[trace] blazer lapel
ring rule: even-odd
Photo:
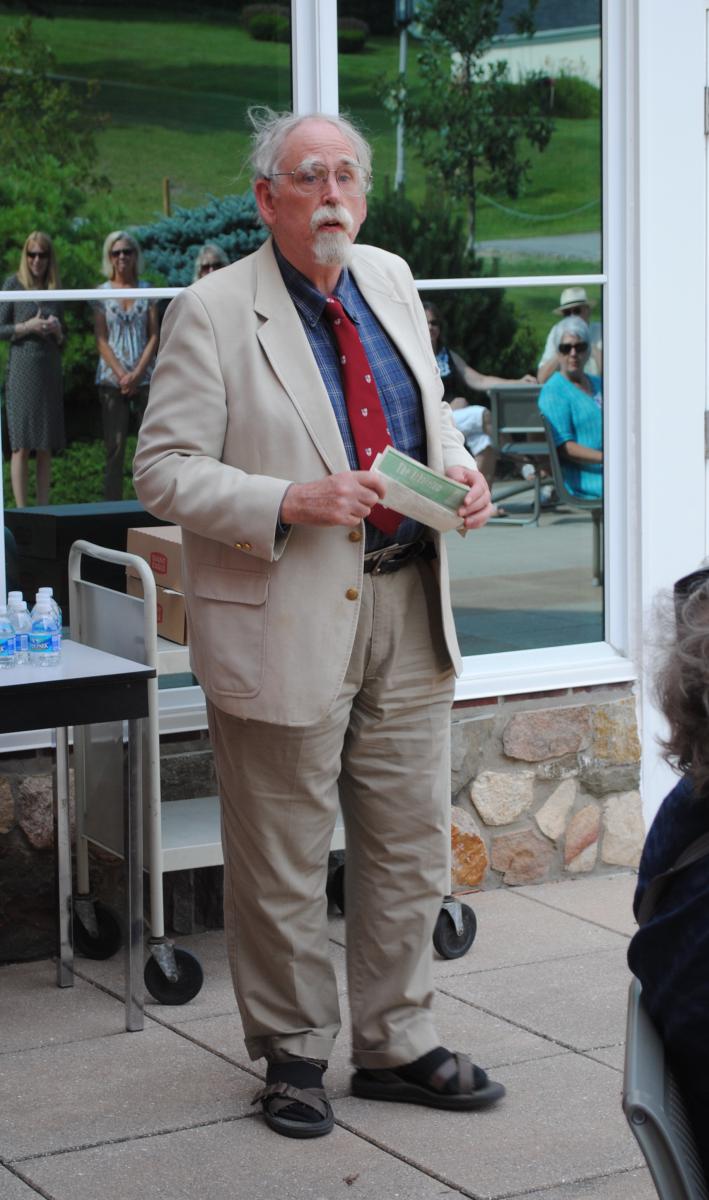
[[[283,282],[269,239],[258,252],[255,311],[265,319],[257,332],[258,339],[275,373],[306,427],[326,466],[332,473],[349,470],[349,464],[333,408],[298,313]]]

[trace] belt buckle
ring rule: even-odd
[[[403,548],[397,543],[390,546],[384,547],[380,550],[373,553],[372,557],[373,565],[369,573],[373,575],[380,575],[383,570],[383,565]]]

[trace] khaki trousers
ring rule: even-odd
[[[326,883],[328,854],[339,802],[346,830],[346,874],[347,972],[353,1031],[353,1062],[360,1067],[389,1067],[413,1061],[439,1044],[432,1022],[432,932],[448,882],[450,797],[449,738],[454,676],[443,641],[437,588],[429,562],[416,562],[391,575],[364,575],[361,611],[353,653],[338,700],[326,719],[311,727],[287,727],[235,718],[208,704],[209,725],[219,781],[225,866],[225,926],[230,964],[248,1052],[255,1059],[278,1050],[316,1059],[329,1059],[340,1024],[337,989],[328,951]]]

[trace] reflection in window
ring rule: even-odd
[[[176,13],[153,10],[115,13],[113,9],[58,5],[51,18],[22,19],[18,13],[0,14],[0,67],[5,67],[2,122],[3,174],[0,185],[5,230],[0,266],[7,288],[23,263],[23,245],[31,232],[50,235],[63,288],[94,288],[124,276],[156,286],[187,284],[225,256],[230,262],[255,248],[263,238],[242,166],[248,151],[247,106],[260,103],[287,109],[291,103],[290,26],[283,14],[235,16],[233,4],[218,0],[206,13],[203,4],[182,4]],[[63,339],[58,364],[66,451],[53,456],[49,503],[96,502],[105,496],[133,498],[130,468],[135,431],[153,356],[150,343],[165,304],[116,302],[111,305],[57,304]],[[131,308],[145,326],[128,338],[137,350],[122,375],[139,368],[140,380],[128,380],[125,405],[115,401],[122,388],[111,325],[120,323]],[[31,444],[27,488],[15,492],[30,505],[44,499],[44,465],[34,471],[44,432],[31,429],[17,435]],[[1,323],[11,327],[0,339],[0,369],[4,378],[10,353],[17,359],[15,325],[34,320],[38,309],[29,298],[16,312],[3,309]],[[102,260],[102,248],[109,233],[124,233],[137,244],[134,258]],[[3,388],[3,446],[16,445],[15,430],[7,424],[14,389]],[[117,469],[106,487],[104,438],[113,444]],[[4,464],[4,504],[15,503],[9,462]],[[56,421],[48,440],[52,452],[60,449],[62,437]],[[25,336],[37,343],[43,332],[29,330]],[[139,361],[146,347],[149,361]]]
[[[454,9],[430,0],[425,15],[396,29],[392,14],[377,13],[360,54],[339,53],[340,104],[370,131],[375,148],[375,182],[363,238],[404,256],[418,279],[529,277],[529,287],[423,291],[434,347],[457,424],[491,484],[499,515],[483,530],[464,538],[448,535],[453,599],[462,651],[470,655],[603,640],[603,589],[598,587],[602,504],[602,463],[588,464],[596,485],[593,497],[579,495],[579,466],[572,453],[602,456],[603,350],[600,285],[575,283],[577,278],[601,273],[601,166],[600,1],[588,0],[566,7],[538,0],[532,37],[514,25],[525,4],[500,3],[497,22],[486,30],[479,26],[481,5],[463,0]],[[579,352],[563,353],[574,334],[557,337],[559,322],[569,317],[586,322],[576,339],[589,345],[581,376],[567,378],[579,364]],[[339,0],[339,17],[362,17],[363,4]],[[511,147],[500,134],[509,127],[526,133]],[[533,286],[539,275],[560,277],[557,286]],[[543,393],[550,424],[546,427],[539,404]],[[481,109],[489,113],[488,132],[480,126]],[[483,151],[471,166],[472,143]],[[394,6],[404,19],[409,5]],[[550,391],[563,395],[551,405]]]

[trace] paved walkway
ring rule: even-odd
[[[544,235],[498,239],[476,243],[476,252],[486,255],[492,254],[510,258],[528,256],[544,258],[574,259],[601,263],[601,232],[589,232],[580,234]]]
[[[327,1076],[338,1123],[330,1137],[300,1143],[271,1133],[249,1101],[259,1086],[262,1063],[251,1064],[243,1051],[221,934],[209,933],[182,940],[202,958],[205,987],[189,1006],[170,1008],[150,1004],[143,1033],[124,1033],[120,961],[79,962],[76,987],[58,991],[50,961],[0,967],[0,1197],[4,1200],[310,1200],[426,1200],[523,1197],[528,1200],[651,1200],[656,1195],[620,1109],[627,970],[625,963],[634,879],[628,874],[481,893],[471,897],[478,920],[478,936],[468,955],[456,961],[435,961],[439,1033],[448,1044],[468,1052],[507,1086],[508,1096],[498,1107],[480,1114],[441,1113],[422,1108],[362,1101],[348,1096],[348,1040],[344,1031]],[[344,994],[344,919],[330,918],[332,959]]]

